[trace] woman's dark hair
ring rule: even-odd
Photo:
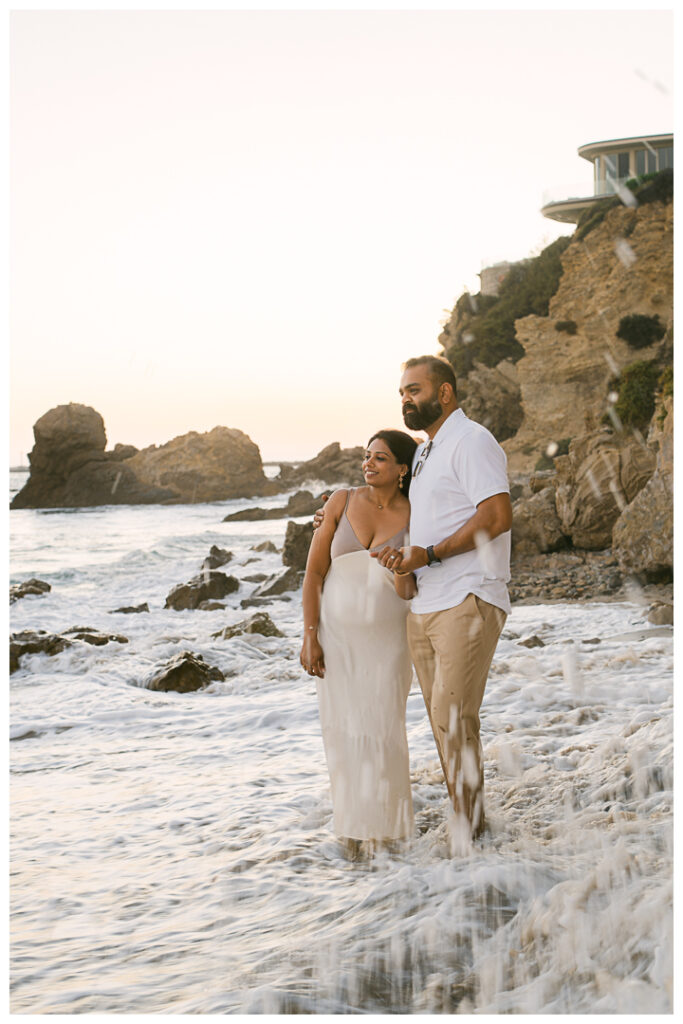
[[[387,429],[376,432],[368,441],[367,448],[375,440],[381,440],[385,442],[398,463],[407,465],[408,469],[403,479],[401,490],[407,497],[411,479],[413,458],[417,447],[417,442],[408,434],[399,430]]]

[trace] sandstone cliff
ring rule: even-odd
[[[561,270],[547,304],[547,315],[527,315],[515,319],[510,359],[490,367],[477,362],[472,352],[491,353],[482,318],[495,310],[495,299],[461,297],[439,339],[456,369],[460,368],[459,390],[465,413],[492,429],[506,450],[513,489],[513,551],[516,557],[568,550],[598,552],[611,548],[622,573],[648,581],[670,578],[673,566],[673,203],[665,193],[669,186],[660,179],[657,194],[632,207],[608,204],[592,212],[590,229],[580,225],[559,255]],[[649,326],[639,337],[624,328],[626,320]],[[520,285],[519,305],[529,300]],[[630,412],[631,420],[623,423],[618,413]],[[516,299],[507,288],[508,310]]]
[[[583,239],[573,240],[561,257],[564,270],[547,317],[529,316],[515,322],[516,334],[526,353],[516,365],[524,417],[516,435],[504,443],[511,473],[529,472],[550,443],[570,439],[597,429],[608,407],[609,380],[635,360],[655,359],[666,340],[636,351],[616,334],[621,318],[632,314],[657,315],[669,333],[673,319],[673,204],[657,202],[633,209],[620,206],[610,211],[601,223]],[[557,329],[557,325],[575,324],[575,333]]]

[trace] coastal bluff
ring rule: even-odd
[[[258,447],[247,435],[236,429],[219,426],[206,433],[191,432],[177,437],[163,445],[139,450],[131,445],[118,445],[106,452],[106,435],[103,417],[94,409],[76,402],[49,409],[34,425],[34,446],[29,456],[30,474],[28,481],[11,502],[11,509],[85,507],[98,505],[196,503],[273,494],[281,488],[265,476]]]

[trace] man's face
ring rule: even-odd
[[[421,364],[405,371],[401,379],[399,390],[402,404],[402,413],[405,425],[411,430],[425,430],[442,415],[443,409],[437,398],[437,390],[426,367]]]

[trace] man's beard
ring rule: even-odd
[[[424,430],[433,424],[442,414],[442,408],[436,397],[419,402],[413,403],[414,407],[403,406],[403,417],[405,425],[410,429],[417,430]]]

